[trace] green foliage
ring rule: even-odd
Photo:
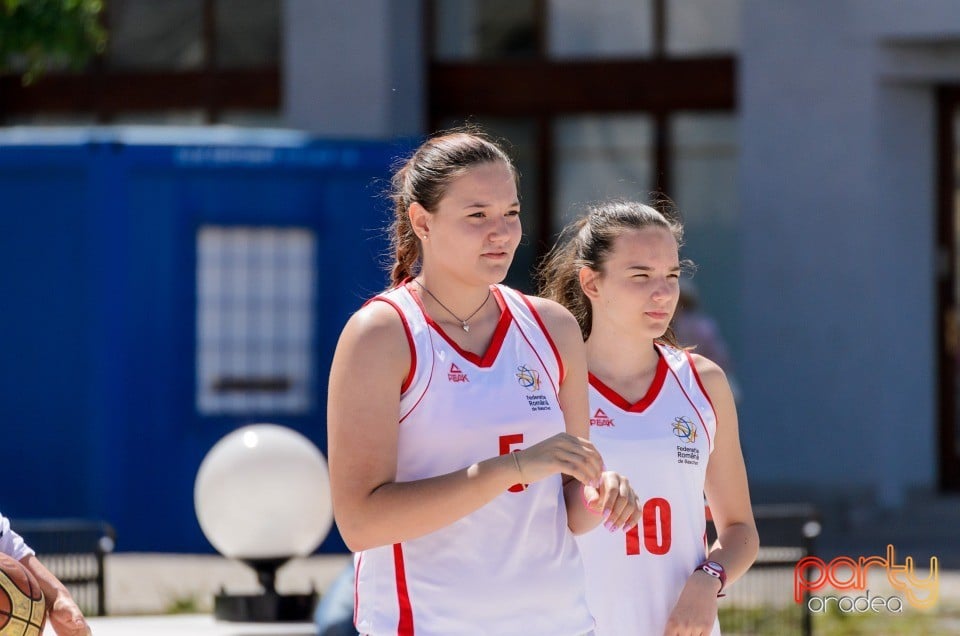
[[[830,606],[825,613],[813,614],[812,631],[816,636],[936,636],[960,633],[960,606],[941,603],[935,610],[923,612],[907,608],[903,614],[893,614],[888,612],[844,613],[834,605]],[[752,607],[722,606],[719,611],[720,623],[724,636],[781,636],[802,634],[802,614],[795,605],[787,607]]]
[[[743,635],[760,636],[780,636],[798,634],[802,634],[802,611],[792,604],[784,607],[772,607],[766,606],[749,608],[732,606],[720,606],[719,611],[719,617],[722,633],[726,636],[739,636]]]
[[[164,610],[164,614],[196,614],[201,612],[200,603],[195,593],[187,593],[189,594],[176,596],[169,600]]]
[[[21,74],[24,84],[30,84],[50,67],[83,67],[93,55],[104,52],[106,44],[106,33],[98,21],[103,8],[103,2],[99,0],[0,0],[0,72]]]

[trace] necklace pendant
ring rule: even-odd
[[[468,333],[470,331],[470,327],[469,326],[466,322],[462,322],[462,329],[466,332]]]

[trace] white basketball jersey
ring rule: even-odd
[[[448,526],[416,539],[357,553],[356,627],[363,635],[578,635],[590,633],[594,625],[586,603],[582,563],[573,536],[568,528],[560,474],[523,488],[518,484],[474,512]],[[403,384],[400,404],[397,482],[412,481],[456,471],[493,456],[525,448],[566,429],[557,394],[562,371],[560,356],[526,297],[502,285],[491,288],[502,313],[487,352],[481,356],[462,350],[425,314],[419,299],[404,285],[375,298],[389,303],[401,314],[411,345],[411,373]]]
[[[660,357],[653,382],[644,398],[633,405],[591,375],[590,380],[591,439],[603,457],[606,467],[627,476],[644,508],[642,522],[628,533],[607,531],[603,526],[577,538],[586,570],[588,603],[597,623],[597,636],[662,635],[669,616],[689,576],[705,557],[705,517],[703,492],[706,470],[716,428],[716,416],[688,353],[671,347],[657,346]],[[712,633],[719,635],[719,624],[715,624]]]
[[[9,556],[18,561],[28,556],[35,555],[34,551],[30,548],[16,532],[11,529],[10,524],[7,518],[0,514],[0,552]]]

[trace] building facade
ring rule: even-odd
[[[741,436],[756,500],[860,500],[897,508],[913,490],[948,493],[960,490],[960,411],[958,407],[960,260],[957,253],[960,126],[960,5],[951,0],[819,0],[782,2],[771,0],[483,0],[180,0],[162,5],[146,0],[113,0],[106,16],[112,50],[83,75],[50,75],[30,89],[10,77],[0,79],[0,121],[3,125],[152,123],[249,125],[300,129],[328,139],[392,140],[413,138],[464,121],[479,123],[507,140],[520,168],[526,237],[508,282],[531,290],[530,270],[565,222],[591,201],[611,196],[648,198],[662,192],[677,202],[688,228],[684,255],[699,264],[695,279],[705,308],[716,318],[733,351],[733,373],[740,388]]]

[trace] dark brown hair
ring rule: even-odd
[[[391,269],[391,286],[396,286],[406,279],[418,273],[422,256],[420,240],[414,232],[408,214],[409,207],[415,202],[419,203],[429,212],[434,212],[439,201],[443,198],[451,181],[460,176],[475,165],[500,161],[507,165],[518,181],[518,172],[506,152],[479,127],[470,126],[441,133],[427,140],[395,171],[391,180],[390,196],[394,206],[394,218],[390,228],[391,244],[394,260]]]
[[[624,231],[658,226],[671,232],[680,247],[683,243],[683,224],[676,209],[668,199],[657,200],[656,204],[660,209],[635,201],[612,199],[589,206],[585,214],[564,228],[557,242],[541,263],[537,272],[541,295],[565,306],[577,318],[584,340],[589,337],[592,327],[592,306],[580,286],[579,271],[585,266],[601,273],[616,239]],[[669,328],[662,340],[674,346],[678,346],[672,332]],[[684,259],[680,266],[688,271],[693,269],[692,262]]]

